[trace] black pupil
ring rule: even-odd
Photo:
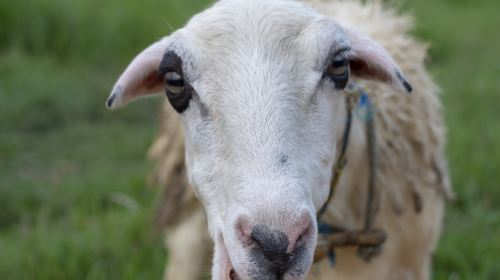
[[[327,73],[334,82],[335,84],[335,88],[338,89],[344,89],[347,84],[349,77],[349,72],[348,63],[349,63],[347,59],[336,60],[334,59],[331,64],[329,68]]]
[[[333,67],[337,67],[336,68],[345,66],[347,64],[347,60],[334,60],[332,64]]]
[[[183,79],[179,78],[180,79],[171,78],[173,79],[167,79],[166,81],[168,85],[176,87],[182,87],[184,86],[184,82]]]

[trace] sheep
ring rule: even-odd
[[[445,155],[445,130],[437,87],[425,69],[426,45],[407,35],[412,26],[410,19],[382,6],[379,2],[341,1],[301,3],[289,0],[223,0],[196,16],[183,28],[153,44],[135,58],[117,81],[107,102],[108,107],[117,108],[136,98],[164,90],[167,96],[159,134],[148,155],[158,164],[153,177],[154,183],[166,186],[157,221],[166,226],[166,244],[170,252],[170,261],[165,274],[166,279],[201,279],[207,262],[213,254],[212,279],[429,279],[432,256],[440,235],[445,199],[452,196]],[[327,199],[345,124],[347,95],[344,87],[356,82],[365,90],[376,107],[375,115],[377,162],[375,205],[377,210],[373,226],[387,232],[388,237],[380,254],[368,262],[357,257],[355,248],[336,247],[336,264],[332,268],[327,259],[312,264],[318,235],[316,213]],[[348,161],[323,218],[327,223],[347,229],[362,229],[368,174],[367,136],[363,118],[354,117],[346,156]],[[410,82],[415,86],[411,95],[402,92],[411,90]]]

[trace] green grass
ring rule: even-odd
[[[106,111],[103,103],[114,80],[133,55],[150,43],[180,26],[194,13],[207,5],[208,1],[112,0],[108,1],[88,0],[71,1],[57,0],[36,0],[10,1],[0,1],[0,279],[160,279],[167,256],[163,249],[162,236],[154,232],[151,225],[154,203],[158,190],[146,187],[147,175],[152,166],[145,161],[145,152],[155,136],[159,99],[155,98],[113,113]],[[457,199],[448,205],[444,232],[434,263],[434,279],[500,279],[500,186],[496,179],[500,164],[500,114],[497,109],[500,102],[500,39],[498,35],[500,2],[493,0],[470,1],[462,0],[421,1],[405,1],[401,9],[413,12],[417,19],[416,35],[432,43],[429,68],[442,87],[449,135],[448,156]]]
[[[167,256],[163,249],[162,236],[152,229],[153,207],[157,190],[146,187],[147,175],[152,167],[146,162],[145,153],[156,134],[158,99],[151,99],[121,111],[111,113],[104,108],[104,101],[116,77],[134,54],[152,42],[179,26],[204,5],[193,1],[176,2],[170,1],[97,1],[28,0],[24,1],[0,1],[0,279],[160,279]]]
[[[434,274],[436,279],[500,279],[500,208],[500,185],[497,180],[500,163],[500,112],[497,107],[500,102],[500,38],[497,33],[500,22],[497,12],[500,7],[500,2],[492,0],[475,1],[457,0],[441,1],[407,1],[408,9],[414,11],[418,19],[418,35],[432,42],[430,69],[442,87],[448,131],[448,154],[452,178],[458,198],[448,206],[444,234],[436,255]]]

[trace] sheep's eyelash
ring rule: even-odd
[[[349,54],[350,49],[345,49],[347,50],[342,50],[338,52],[333,56],[331,57],[330,62],[331,63],[332,61],[349,60],[350,56]]]
[[[182,58],[173,51],[167,51],[163,56],[158,69],[159,74],[162,75],[162,76],[171,71],[176,72],[182,76],[183,76],[183,69],[182,65],[183,61]],[[167,58],[167,60],[164,59]]]
[[[159,66],[158,74],[163,77],[167,72],[171,71],[179,73],[182,77],[185,83],[190,85],[197,80],[197,76],[192,76],[191,71],[185,71],[186,65],[186,61],[182,56],[178,54],[179,52],[175,50],[167,50],[164,55],[168,55],[177,57],[178,61],[171,61],[173,60],[166,61],[162,60]],[[191,67],[187,69],[194,68],[195,67],[191,66]]]
[[[342,48],[337,48],[333,49],[327,57],[322,66],[321,70],[324,74],[334,60],[345,60],[349,61],[352,56],[350,47],[340,47]]]

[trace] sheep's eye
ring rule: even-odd
[[[347,59],[341,58],[343,59],[334,59],[328,68],[327,73],[329,77],[333,80],[336,89],[344,89],[348,82],[350,69],[349,68],[349,63]]]
[[[185,88],[185,84],[183,79],[179,73],[171,71],[172,72],[167,72],[164,77],[167,91],[175,95],[179,94],[183,92]]]
[[[182,76],[178,72],[174,71],[167,71],[164,76],[166,88],[166,95],[168,99],[173,107],[177,112],[181,113],[186,110],[189,105],[190,100],[192,96],[192,88],[190,88],[188,84],[186,84]]]
[[[168,99],[174,109],[179,113],[184,112],[188,107],[193,94],[193,89],[184,79],[182,68],[182,60],[177,54],[172,51],[167,51],[164,55],[159,67],[159,72],[163,75],[165,82],[165,92]]]

